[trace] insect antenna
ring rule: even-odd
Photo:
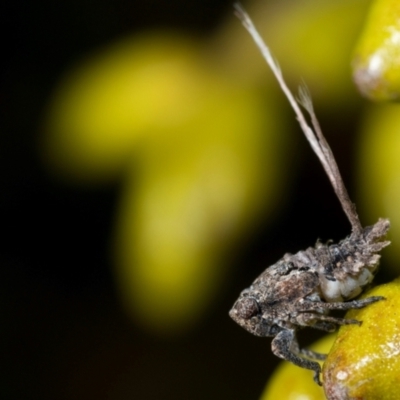
[[[319,159],[329,179],[345,213],[352,227],[353,234],[361,234],[362,228],[355,206],[350,199],[331,149],[323,134],[315,114],[311,97],[307,88],[304,84],[299,87],[299,97],[298,101],[287,86],[278,63],[272,56],[270,51],[243,7],[238,3],[234,3],[235,13],[251,36],[273,73],[296,115],[299,124],[313,150]],[[308,124],[299,104],[303,106],[310,116],[313,129]]]

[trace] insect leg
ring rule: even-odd
[[[332,322],[318,320],[311,326],[314,328],[323,331],[328,332],[332,332],[336,331],[337,327],[337,324]]]
[[[319,353],[308,349],[307,349],[302,348],[301,350],[295,337],[292,343],[292,345],[291,349],[293,353],[301,355],[309,359],[322,361],[326,359],[326,354]]]
[[[302,313],[297,317],[297,321],[300,325],[313,327],[313,328],[325,330],[325,324],[328,323],[328,324],[343,325],[354,324],[361,325],[360,321],[353,319],[339,318],[317,313],[312,313]]]
[[[381,296],[372,296],[367,298],[363,299],[354,300],[346,302],[340,303],[326,303],[328,304],[332,304],[336,305],[331,309],[345,310],[354,309],[358,309],[363,308],[370,304],[383,300],[385,300],[385,297]]]
[[[289,329],[285,329],[277,334],[272,341],[272,351],[275,355],[300,367],[308,369],[314,371],[314,380],[318,385],[322,386],[320,379],[321,367],[317,362],[306,359],[299,356],[292,351],[293,346],[298,348],[297,340],[296,339],[294,330]]]
[[[316,360],[323,361],[326,359],[327,355],[322,353],[316,352],[309,349],[303,349],[300,349],[300,354],[312,360]]]
[[[331,303],[319,301],[306,301],[302,302],[300,308],[299,306],[299,311],[302,312],[318,311],[321,312],[321,310],[341,310],[360,309],[365,307],[370,304],[386,299],[381,296],[372,296],[367,298],[363,299],[354,300],[345,302],[331,302]]]

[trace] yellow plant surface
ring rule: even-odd
[[[345,317],[362,321],[362,326],[350,325],[341,327],[334,344],[323,367],[323,374],[324,386],[327,396],[330,400],[351,400],[366,399],[395,400],[399,399],[400,362],[400,281],[398,278],[394,282],[376,287],[365,294],[363,297],[376,296],[383,296],[387,299],[370,305],[360,310],[350,310]]]

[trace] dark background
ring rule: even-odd
[[[296,143],[300,168],[293,172],[291,191],[287,206],[272,223],[262,221],[251,237],[243,240],[240,255],[232,269],[234,273],[227,281],[215,305],[193,331],[175,338],[154,337],[127,319],[120,308],[112,279],[108,249],[118,193],[118,183],[100,188],[76,188],[57,181],[46,173],[38,158],[38,132],[46,103],[61,74],[86,54],[122,36],[153,27],[175,27],[199,36],[209,36],[232,8],[231,0],[152,1],[120,0],[93,1],[89,0],[18,1],[3,3],[0,17],[3,28],[0,98],[1,117],[0,138],[0,221],[3,234],[0,243],[0,399],[257,399],[277,361],[270,353],[270,340],[253,337],[235,325],[228,317],[227,312],[240,291],[264,269],[288,251],[295,251],[313,244],[317,238],[339,240],[349,232],[349,226],[317,160],[303,141]],[[321,115],[321,121],[352,193],[352,157],[355,138],[347,132],[353,132],[358,118],[352,108],[352,115]],[[306,344],[315,338],[308,330]]]

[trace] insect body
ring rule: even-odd
[[[287,87],[280,70],[247,14],[240,6],[236,4],[237,15],[252,36],[272,70],[296,114],[303,131],[322,164],[331,182],[335,192],[352,226],[352,234],[337,244],[323,244],[319,242],[315,246],[294,254],[285,254],[282,259],[265,270],[253,283],[250,287],[242,292],[229,313],[234,321],[254,335],[274,337],[272,344],[272,350],[274,354],[301,367],[314,370],[314,380],[320,385],[320,365],[314,360],[323,360],[325,355],[299,348],[296,337],[296,331],[303,327],[311,327],[325,331],[334,331],[338,325],[351,324],[360,324],[360,321],[329,316],[329,310],[345,310],[361,308],[384,298],[375,296],[364,299],[354,300],[373,279],[378,267],[380,257],[379,252],[391,242],[384,240],[390,226],[388,219],[379,219],[375,225],[363,228],[345,187],[333,154],[321,130],[313,109],[311,98],[306,89],[301,87],[299,93],[299,100],[296,100]],[[298,103],[304,107],[310,114],[312,129],[307,123]]]
[[[334,331],[338,325],[359,323],[358,321],[328,316],[329,310],[345,310],[362,307],[382,299],[382,297],[370,297],[362,300],[342,301],[352,299],[362,292],[363,287],[371,282],[376,271],[380,257],[377,253],[390,242],[383,240],[389,226],[389,221],[381,218],[374,226],[365,228],[361,235],[351,235],[337,245],[327,245],[319,244],[315,247],[293,254],[287,254],[275,264],[266,269],[253,283],[249,288],[244,290],[229,313],[233,320],[250,332],[258,336],[275,336],[272,342],[272,350],[274,354],[301,367],[312,369],[315,373],[314,379],[319,383],[320,365],[311,359],[325,359],[322,355],[298,348],[295,333],[299,328],[308,326],[325,331]]]

